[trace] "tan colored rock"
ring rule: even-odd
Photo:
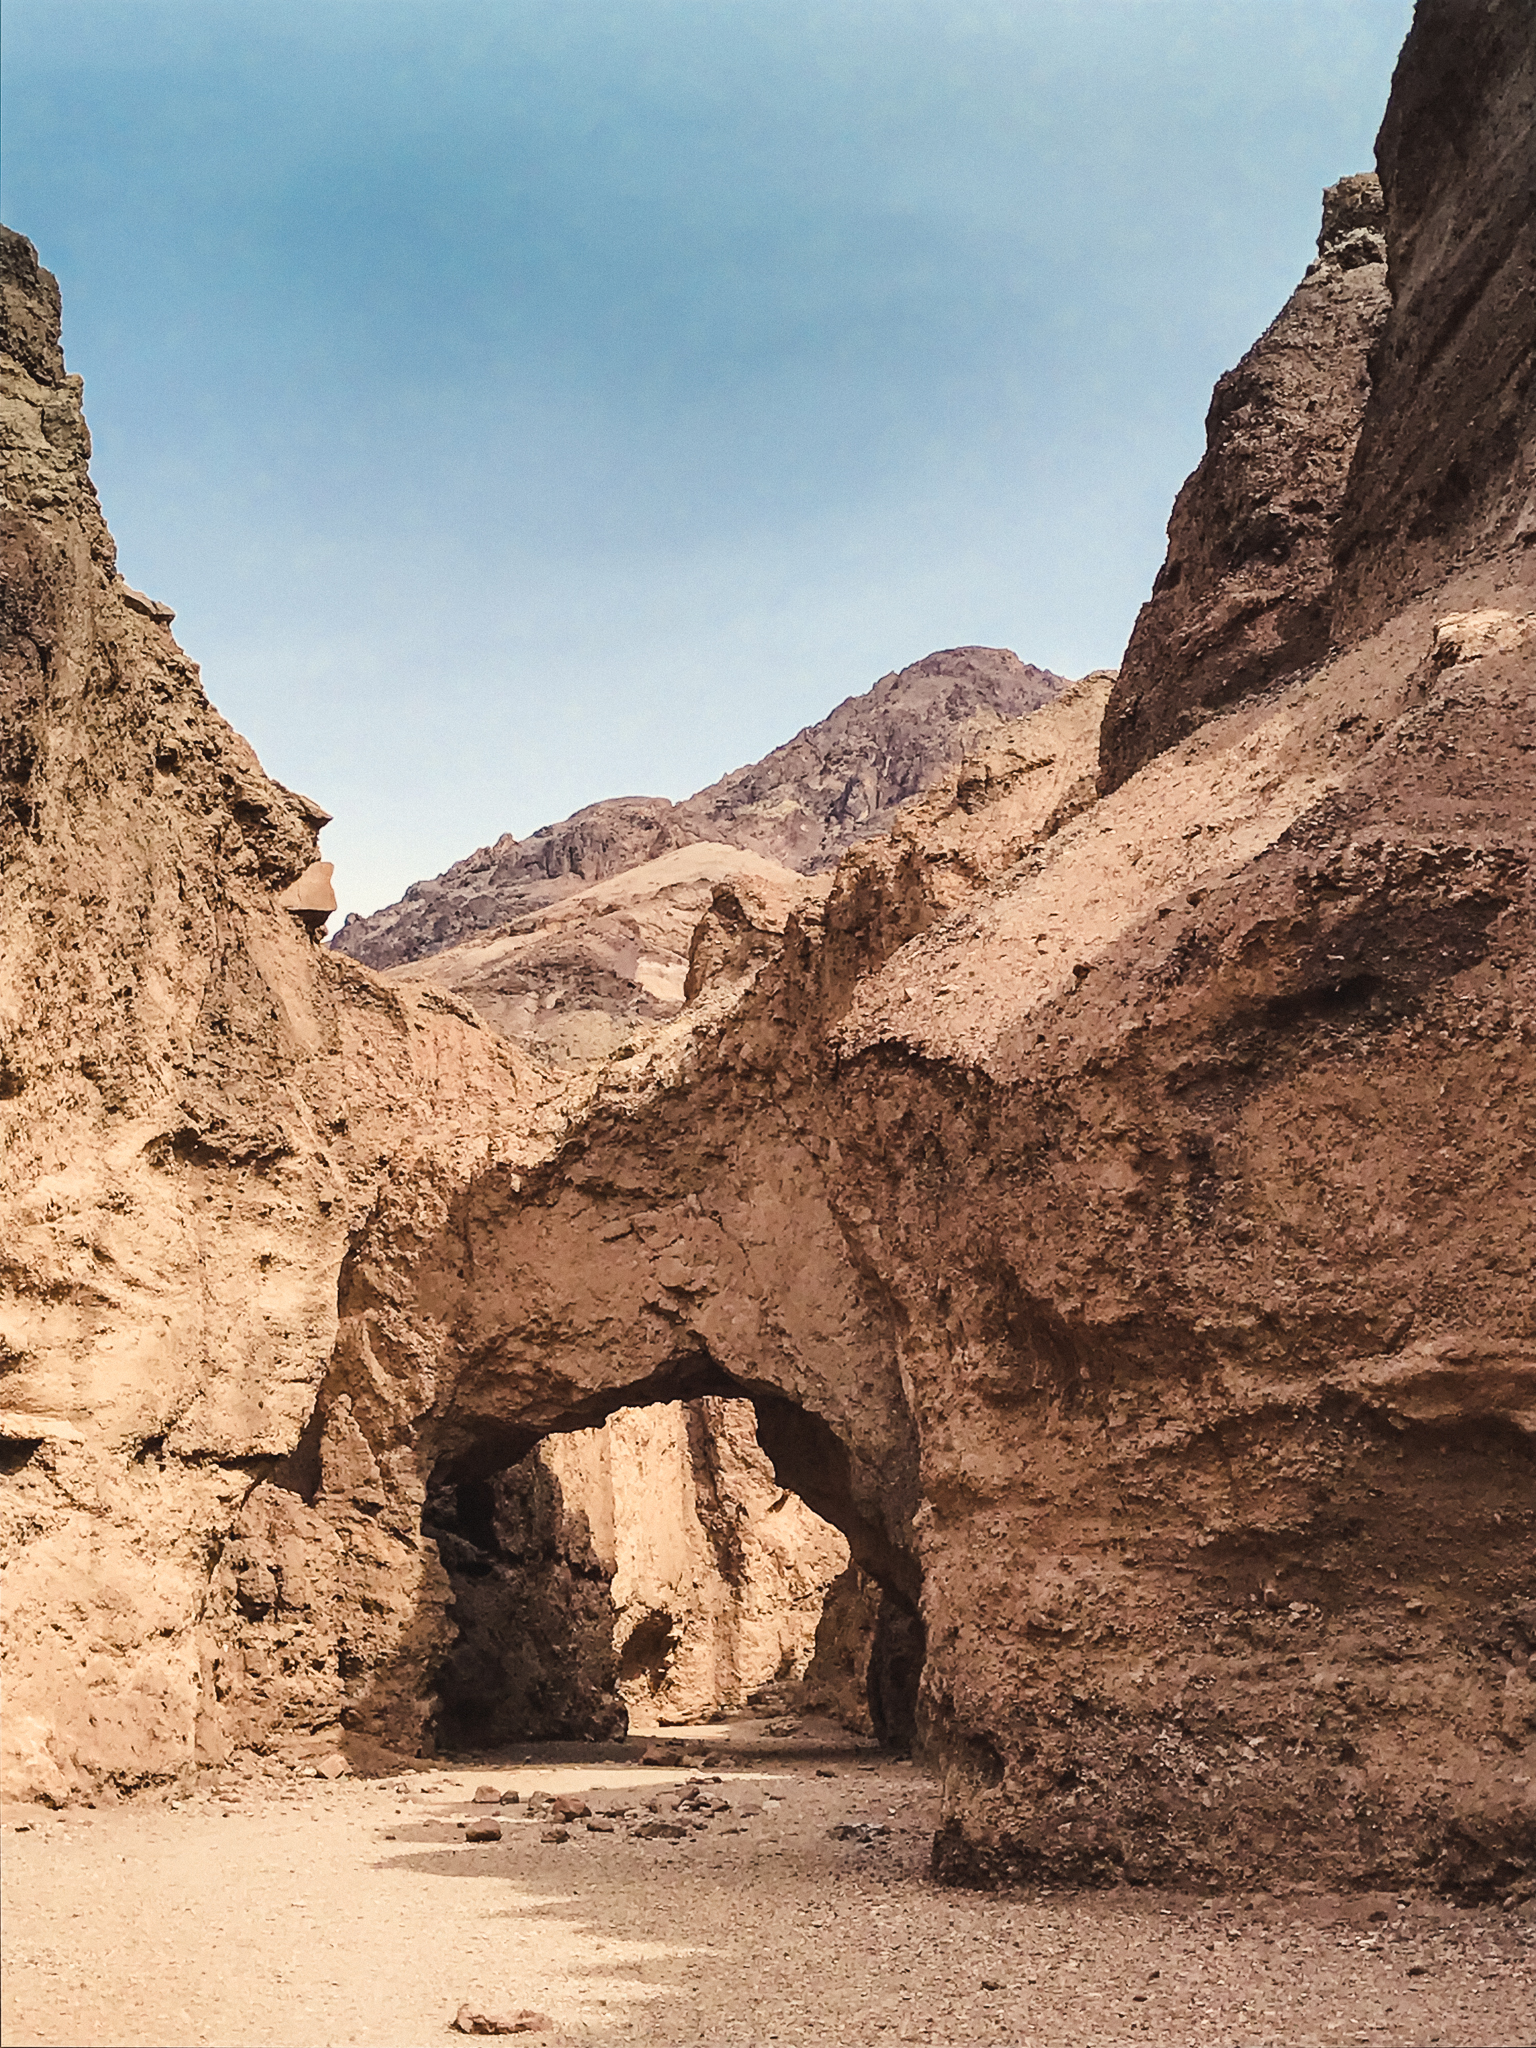
[[[7,1281],[0,1317],[9,1451],[0,1517],[5,1572],[8,1786],[24,1796],[171,1779],[227,1746],[223,1708],[235,1679],[208,1607],[209,1569],[258,1473],[276,1473],[290,1528],[311,1512],[283,1473],[314,1406],[336,1330],[336,1281],[349,1232],[399,1171],[419,1211],[431,1173],[525,1143],[543,1078],[444,995],[397,992],[315,948],[277,900],[312,873],[320,808],[276,785],[205,699],[195,670],[167,631],[169,613],[125,589],[90,485],[79,379],[63,373],[56,289],[26,242],[8,233],[0,241],[0,295],[6,318],[0,451],[9,636],[0,655],[0,825],[5,871],[0,911],[0,1192]]]
[[[548,1439],[540,1454],[558,1474],[567,1499],[579,1501],[591,1522],[596,1549],[614,1564],[612,1592],[620,1691],[633,1722],[643,1726],[699,1722],[718,1709],[741,1708],[751,1690],[773,1680],[798,1680],[809,1662],[827,1589],[847,1562],[845,1540],[779,1485],[756,1440],[754,1411],[743,1401],[706,1400],[618,1412],[602,1430]]]
[[[403,991],[317,950],[272,899],[314,859],[314,810],[270,784],[208,709],[165,628],[122,604],[86,481],[77,391],[48,352],[48,290],[13,239],[0,283],[12,321],[7,498],[33,509],[13,522],[4,942],[8,1408],[67,1421],[81,1441],[24,1436],[3,1488],[9,1719],[18,1773],[53,1799],[98,1780],[163,1782],[235,1744],[310,1758],[366,1742],[408,1754],[427,1737],[457,1642],[452,1541],[495,1561],[554,1528],[542,1580],[612,1599],[586,1511],[526,1499],[554,1470],[530,1450],[640,1405],[749,1399],[775,1479],[843,1533],[853,1564],[916,1623],[919,1738],[943,1779],[935,1871],[960,1882],[1433,1883],[1469,1899],[1502,1895],[1533,1858],[1529,1670],[1536,1270],[1529,1104],[1536,1091],[1536,703],[1525,641],[1437,665],[1436,621],[1536,609],[1536,561],[1504,514],[1525,487],[1523,426],[1499,411],[1519,384],[1523,215],[1494,171],[1527,150],[1525,14],[1504,0],[1479,8],[1466,72],[1450,0],[1421,0],[1383,139],[1390,270],[1399,287],[1376,354],[1413,445],[1387,447],[1369,412],[1346,490],[1347,574],[1333,592],[1338,651],[1211,716],[1098,801],[1082,779],[1102,677],[1001,741],[1011,763],[957,774],[841,867],[825,904],[793,910],[774,960],[712,983],[634,1051],[561,1091],[448,990]]]
[[[649,1025],[673,1017],[683,1005],[695,932],[717,898],[731,903],[747,927],[749,944],[714,963],[714,974],[741,974],[776,950],[790,913],[824,895],[826,886],[758,856],[722,845],[695,842],[570,895],[508,927],[492,929],[388,973],[405,986],[426,980],[452,990],[499,1029],[545,1061],[572,1067],[632,1048]],[[701,967],[692,992],[703,984]]]
[[[332,883],[333,863],[318,860],[311,863],[297,879],[275,897],[276,907],[293,912],[302,918],[316,934],[323,929],[325,921],[338,907]]]
[[[547,2015],[528,2008],[511,2011],[486,2011],[466,2003],[459,2008],[453,2023],[456,2030],[464,2034],[481,2035],[508,2035],[552,2031],[555,2022]]]
[[[1513,652],[1536,639],[1536,620],[1496,608],[1451,614],[1435,622],[1433,658],[1438,666],[1449,666],[1482,658],[1485,654]]]

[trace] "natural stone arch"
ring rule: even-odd
[[[626,1709],[657,1702],[690,1665],[728,1683],[712,1700],[746,1701],[733,1626],[763,1588],[748,1578],[743,1540],[754,1525],[730,1522],[730,1540],[710,1557],[717,1574],[690,1628],[688,1599],[647,1606],[627,1636],[612,1582],[631,1518],[651,1516],[663,1547],[686,1539],[687,1510],[662,1492],[651,1502],[613,1490],[610,1441],[593,1440],[587,1405],[564,1427],[549,1430],[540,1449],[575,1434],[574,1467],[558,1451],[487,1472],[483,1445],[443,1456],[429,1480],[422,1525],[449,1575],[453,1637],[437,1667],[423,1672],[423,1691],[436,1702],[430,1730],[439,1748],[479,1750],[541,1737],[611,1739],[627,1731]],[[648,1409],[676,1408],[679,1440],[734,1444],[738,1488],[752,1466],[741,1464],[742,1436],[755,1436],[771,1505],[755,1536],[760,1544],[779,1504],[791,1494],[847,1542],[841,1576],[834,1563],[815,1595],[819,1687],[844,1711],[864,1712],[876,1737],[904,1749],[914,1741],[923,1640],[916,1562],[863,1514],[851,1498],[849,1453],[821,1418],[774,1394],[756,1398],[708,1361],[696,1369],[635,1390],[636,1398],[604,1406],[624,1419],[626,1439]],[[780,1654],[795,1630],[786,1604],[774,1632]],[[589,1515],[608,1529],[606,1560]],[[736,1515],[744,1511],[739,1490],[727,1500]],[[685,1449],[682,1470],[699,1478]],[[666,1445],[669,1419],[658,1418]]]
[[[433,1483],[472,1484],[517,1463],[546,1435],[594,1427],[616,1410],[708,1395],[751,1399],[778,1481],[845,1535],[855,1560],[915,1622],[922,1585],[912,1521],[919,1507],[917,1443],[897,1364],[895,1314],[889,1295],[852,1260],[814,1139],[791,1131],[769,1109],[733,1119],[740,1147],[721,1145],[722,1120],[682,1116],[683,1129],[660,1139],[617,1116],[528,1174],[494,1167],[458,1188],[386,1190],[342,1269],[338,1341],[303,1445],[281,1470],[254,1488],[225,1560],[232,1607],[231,1695],[240,1691],[239,1665],[267,1672],[282,1610],[279,1582],[304,1579],[313,1592],[300,1603],[306,1663],[279,1692],[290,1723],[331,1710],[356,1739],[414,1751],[432,1717],[431,1678],[453,1640],[448,1581],[421,1517]],[[213,1742],[236,1740],[272,1706],[271,1691],[243,1699]]]

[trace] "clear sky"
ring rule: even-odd
[[[1368,165],[1409,0],[5,0],[3,210],[62,280],[69,365],[84,374],[97,480],[127,579],[168,602],[211,695],[278,775],[338,813],[325,838],[344,909],[370,909],[507,829],[521,834],[608,794],[686,795],[931,648],[982,642],[1071,674],[1115,662],[1159,559],[1171,496],[1199,454],[1210,385],[1270,320],[1311,257],[1322,185]]]

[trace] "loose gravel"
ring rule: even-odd
[[[527,1751],[533,1762],[418,1770],[391,1781],[243,1781],[178,1802],[59,1813],[9,1808],[3,1813],[6,1949],[3,2018],[7,2048],[182,2048],[411,2048],[463,2038],[451,2030],[459,2009],[535,2009],[556,2021],[541,2042],[807,2048],[846,2043],[1153,2044],[1153,2048],[1307,2048],[1307,2044],[1474,2048],[1536,2041],[1536,1930],[1529,1911],[1461,1910],[1425,1896],[1292,1894],[1210,1899],[1149,1892],[965,1894],[935,1887],[925,1869],[936,1812],[933,1788],[912,1765],[840,1759],[787,1755],[728,1761],[718,1772],[559,1763]],[[494,1807],[500,1841],[465,1840],[487,1818],[486,1783],[521,1798]],[[564,1793],[591,1809],[551,1827],[550,1800]]]

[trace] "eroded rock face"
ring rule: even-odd
[[[1395,312],[1373,359],[1372,386],[1340,526],[1335,635],[1345,644],[1392,618],[1406,599],[1431,590],[1459,568],[1486,565],[1536,543],[1536,236],[1536,40],[1525,0],[1419,0],[1376,149],[1389,221],[1389,277]]]
[[[702,1398],[681,1404],[620,1411],[601,1430],[549,1438],[536,1454],[558,1473],[567,1498],[582,1501],[596,1550],[611,1568],[620,1693],[636,1725],[698,1723],[721,1711],[740,1710],[755,1689],[800,1679],[809,1661],[827,1589],[847,1564],[847,1547],[839,1535],[778,1484],[756,1437],[756,1418],[749,1402]]]
[[[688,1021],[605,1083],[570,1143],[526,1176],[478,1175],[443,1236],[371,1233],[359,1257],[432,1303],[435,1374],[454,1400],[413,1425],[437,1456],[470,1468],[486,1447],[647,1392],[751,1392],[779,1475],[844,1528],[856,1564],[923,1612],[922,1734],[946,1781],[937,1869],[957,1880],[1437,1881],[1475,1895],[1522,1882],[1536,1855],[1531,1692],[1535,1257],[1524,1106],[1536,1077],[1532,910],[1532,561],[1514,548],[1467,561],[1340,652],[1237,702],[1095,801],[1093,719],[1075,757],[1064,700],[1047,741],[950,781],[840,870],[824,910],[792,921],[782,954],[730,1013]],[[417,1324],[403,1293],[348,1303],[337,1360],[386,1357]],[[1433,430],[1449,463],[1458,423],[1447,410]]]
[[[502,925],[388,972],[402,983],[426,981],[450,989],[503,1032],[545,1062],[568,1069],[603,1060],[676,1013],[710,979],[741,978],[777,951],[790,913],[825,894],[825,884],[738,848],[696,841],[565,897],[510,927]],[[707,915],[721,943],[710,944],[698,930]]]
[[[430,1489],[424,1523],[448,1574],[455,1643],[433,1679],[439,1705],[433,1733],[439,1747],[481,1748],[519,1739],[612,1739],[637,1726],[694,1724],[744,1706],[754,1689],[799,1680],[810,1661],[828,1589],[847,1563],[846,1544],[777,1483],[757,1441],[750,1403],[706,1399],[619,1411],[603,1428],[550,1437],[517,1465],[485,1478]]]
[[[358,1029],[354,1097],[418,1100],[431,1133],[356,1174],[334,1340],[295,1448],[236,1493],[217,1455],[126,1480],[127,1457],[86,1438],[136,1308],[79,1302],[39,1360],[69,1359],[88,1400],[51,1364],[50,1412],[82,1435],[26,1465],[19,1514],[55,1516],[32,1611],[91,1593],[77,1472],[146,1489],[91,1527],[165,1533],[173,1502],[218,1556],[154,1589],[165,1637],[204,1657],[205,1681],[167,1689],[166,1756],[194,1697],[217,1737],[291,1748],[311,1739],[414,1749],[435,1713],[435,1674],[455,1644],[449,1580],[420,1516],[429,1486],[474,1487],[557,1433],[651,1402],[751,1397],[775,1477],[844,1533],[853,1565],[920,1623],[919,1736],[945,1780],[936,1869],[953,1881],[1436,1882],[1473,1897],[1519,1888],[1535,1869],[1536,1247],[1528,1108],[1536,1082],[1536,909],[1532,889],[1536,559],[1496,536],[1434,559],[1434,587],[1408,593],[1290,681],[1271,679],[1097,797],[1099,677],[987,744],[843,865],[757,973],[703,984],[681,1013],[488,1148],[466,1121],[480,1044],[494,1046],[515,1099],[525,1068],[456,1010],[417,1066]],[[1430,278],[1435,259],[1413,222],[1456,218],[1458,166],[1483,164],[1505,98],[1498,84],[1454,108],[1455,149],[1430,148],[1418,186],[1388,177],[1388,227]],[[94,1612],[49,1655],[99,1660],[60,1712],[83,1729],[88,1689],[129,1727],[154,1723],[160,1700]],[[228,1240],[283,1222],[261,1154],[226,1151],[189,1193],[231,1203]],[[1485,346],[1474,294],[1443,344],[1446,403],[1420,426],[1422,460],[1448,474],[1458,456],[1455,349]],[[1404,54],[1393,106],[1436,106],[1427,31]],[[1351,558],[1360,590],[1385,588],[1396,540],[1385,528]],[[1402,491],[1360,438],[1349,500]],[[93,1130],[94,1098],[59,1096],[58,1143]],[[1381,350],[1411,353],[1414,295],[1389,312]],[[359,1004],[400,994],[337,962]],[[34,1069],[63,1090],[79,1071],[53,1050]],[[302,1102],[329,1055],[283,1070]],[[247,1026],[241,1074],[270,1042]]]
[[[257,1474],[290,1472],[335,1335],[335,1276],[352,1231],[393,1172],[428,1204],[432,1180],[490,1152],[519,1156],[537,1119],[534,1070],[443,992],[397,992],[312,944],[324,878],[315,873],[318,806],[276,785],[204,697],[196,670],[170,634],[171,611],[125,586],[89,480],[80,381],[63,370],[57,290],[27,241],[0,235],[5,640],[0,647],[0,843],[5,875],[0,900],[0,1202],[6,1290],[0,1332],[9,1787],[60,1796],[109,1774],[125,1785],[170,1777],[221,1745],[219,1695],[232,1682],[206,1609],[210,1566]],[[290,1548],[293,1593],[317,1566]]]
[[[448,1574],[455,1641],[436,1674],[437,1713],[432,1733],[439,1747],[484,1749],[518,1739],[616,1739],[627,1733],[627,1712],[618,1692],[612,1561],[598,1554],[585,1511],[569,1506],[559,1475],[537,1453],[488,1478],[429,1491],[423,1523]]]
[[[530,920],[546,921],[551,907],[686,846],[733,847],[768,865],[811,875],[832,866],[849,847],[885,831],[900,805],[929,787],[997,726],[1049,703],[1065,679],[1022,661],[1008,649],[964,647],[940,651],[886,677],[756,763],[737,770],[677,805],[655,797],[604,800],[519,842],[509,834],[434,878],[413,885],[401,901],[367,917],[350,917],[335,940],[337,949],[381,969],[416,961],[503,927],[519,937]]]
[[[1334,537],[1370,385],[1369,360],[1388,308],[1384,207],[1378,178],[1369,173],[1345,179],[1325,193],[1317,259],[1274,323],[1216,387],[1207,419],[1207,452],[1181,491],[1168,524],[1168,554],[1133,629],[1101,736],[1101,787],[1111,790],[1219,709],[1320,661],[1330,645]]]

